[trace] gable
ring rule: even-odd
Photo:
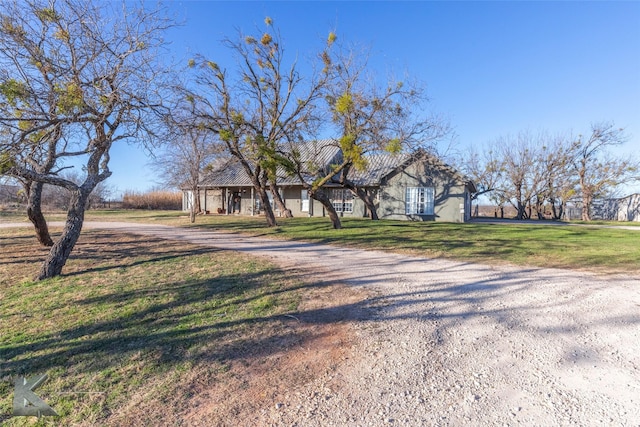
[[[412,155],[406,155],[403,162],[400,163],[380,180],[380,185],[384,185],[394,180],[395,177],[401,174],[411,174],[416,184],[428,186],[433,185],[435,181],[452,185],[465,185],[471,193],[477,192],[475,186],[469,178],[459,173],[456,169],[445,163],[435,156],[422,150],[420,150]]]

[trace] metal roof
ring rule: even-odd
[[[358,186],[379,186],[386,177],[398,170],[407,166],[415,161],[422,160],[427,161],[436,167],[446,171],[467,184],[473,185],[472,181],[433,155],[422,151],[412,154],[404,154],[377,153],[366,155],[367,166],[365,170],[359,170],[354,167],[349,170],[348,179]],[[336,140],[326,139],[315,141],[292,144],[289,154],[283,153],[287,158],[294,159],[301,167],[303,177],[307,183],[329,173],[331,166],[339,164],[342,160],[339,144]],[[222,162],[204,176],[200,183],[200,187],[248,187],[253,186],[251,180],[238,160],[233,158]],[[301,185],[299,177],[290,175],[280,166],[276,173],[276,182],[278,186]],[[328,186],[337,185],[338,176]]]
[[[387,176],[410,159],[411,155],[404,154],[376,153],[365,156],[367,163],[366,169],[362,170],[355,168],[351,168],[347,177],[352,182],[356,185],[363,186],[372,186],[379,185],[383,178]]]
[[[317,177],[326,174],[330,165],[340,161],[340,149],[338,144],[335,140],[326,139],[314,141],[296,143],[292,144],[288,153],[280,153],[300,164],[302,173],[305,180],[312,181]],[[239,161],[235,158],[231,158],[217,165],[209,172],[204,175],[200,182],[200,187],[247,187],[252,186],[252,181]],[[276,172],[276,184],[281,185],[300,185],[302,181],[296,176],[289,175],[284,168],[279,167]]]

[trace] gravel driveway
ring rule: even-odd
[[[640,281],[639,277],[601,276],[565,270],[481,265],[295,242],[278,241],[155,225],[87,222],[84,227],[114,229],[242,251],[269,258],[274,262],[324,272],[319,281],[337,280],[367,290],[370,296],[364,305],[353,307],[353,323],[357,335],[351,357],[303,388],[292,390],[278,402],[256,414],[255,424],[285,426],[435,426],[444,425],[509,426],[521,425],[640,426]]]

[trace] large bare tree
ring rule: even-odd
[[[617,128],[612,122],[592,123],[590,135],[586,138],[581,135],[576,139],[572,148],[573,154],[572,164],[578,180],[578,186],[582,202],[582,220],[591,221],[591,209],[594,198],[606,196],[617,186],[640,179],[640,164],[637,158],[627,157],[616,157],[611,154],[611,149],[622,145],[629,139],[623,128]]]
[[[417,85],[408,83],[391,78],[386,82],[381,84],[368,71],[366,55],[357,54],[352,51],[341,55],[335,60],[332,68],[333,74],[327,97],[332,118],[343,155],[343,164],[339,166],[339,182],[360,198],[366,206],[372,220],[378,219],[373,196],[366,188],[349,179],[352,169],[366,170],[368,166],[366,155],[377,152],[400,153],[414,153],[418,150],[435,152],[438,141],[450,133],[449,125],[445,120],[435,115],[424,114],[427,99],[424,90]]]
[[[559,220],[563,218],[568,202],[576,196],[576,186],[577,182],[572,171],[572,151],[573,145],[570,140],[563,135],[546,135],[541,142],[542,144],[538,151],[538,159],[535,166],[539,169],[540,181],[536,198],[536,209],[540,218],[543,210],[547,207],[551,208],[553,220]]]
[[[327,78],[327,72],[311,73],[305,78],[300,74],[296,60],[287,60],[282,39],[270,18],[265,18],[265,30],[256,35],[240,36],[238,40],[227,39],[223,42],[225,47],[230,50],[237,60],[237,69],[230,70],[211,60],[201,57],[189,62],[197,71],[196,79],[198,88],[189,95],[194,103],[199,121],[197,126],[205,128],[214,133],[224,144],[229,155],[237,159],[249,177],[264,209],[268,227],[277,225],[274,213],[268,197],[269,188],[277,201],[279,194],[275,190],[277,169],[281,162],[278,153],[283,142],[303,140],[307,126],[313,121],[317,102]]]
[[[0,123],[11,130],[11,139],[2,144],[3,173],[25,180],[65,187],[71,195],[66,221],[61,237],[53,245],[38,274],[38,280],[59,275],[80,235],[88,199],[96,186],[110,176],[109,153],[114,143],[123,143],[128,140],[145,140],[154,124],[152,111],[160,106],[156,89],[163,67],[157,59],[158,49],[163,46],[162,34],[171,24],[156,11],[130,7],[125,3],[97,3],[75,0],[43,1],[4,1],[0,5],[0,42],[2,46],[0,84]],[[58,174],[62,164],[70,158],[83,163],[83,180],[78,184]],[[44,153],[18,162],[23,152],[34,149]],[[63,137],[55,138],[59,126]]]
[[[367,188],[350,179],[353,170],[367,171],[367,155],[375,153],[413,153],[419,150],[434,151],[438,141],[450,133],[448,123],[440,117],[423,113],[426,100],[423,89],[414,84],[407,84],[391,78],[382,84],[368,72],[367,54],[346,49],[336,49],[337,53],[330,56],[327,52],[323,58],[325,70],[330,77],[323,88],[327,111],[326,117],[331,122],[332,143],[340,149],[341,155],[340,160],[321,176],[309,181],[308,159],[296,158],[295,143],[283,152],[311,197],[322,203],[328,213],[334,228],[341,228],[341,222],[324,187],[329,182],[336,181],[363,201],[371,218],[378,219],[374,196]],[[336,36],[332,33],[329,37],[329,44],[335,42]]]

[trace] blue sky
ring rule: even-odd
[[[287,53],[303,61],[321,46],[329,31],[335,31],[342,42],[369,47],[371,70],[383,80],[391,73],[402,78],[405,74],[426,84],[431,109],[448,117],[455,131],[458,149],[479,146],[502,135],[515,134],[522,130],[558,132],[588,133],[591,123],[606,120],[626,129],[632,138],[619,153],[640,153],[640,2],[404,2],[360,1],[356,2],[260,1],[178,1],[166,3],[172,16],[184,23],[169,34],[171,57],[184,62],[198,52],[231,69],[235,64],[219,41],[237,35],[239,31],[253,33],[262,26],[265,16],[271,17],[283,36]],[[130,190],[144,191],[156,184],[156,172],[144,166],[148,161],[143,151],[131,146],[114,147],[111,164],[114,174],[107,182],[119,191]]]

